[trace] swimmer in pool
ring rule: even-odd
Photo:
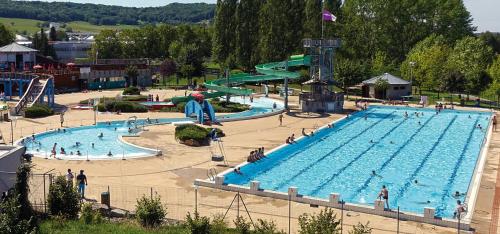
[[[103,138],[103,133],[101,132],[98,137],[101,138]]]
[[[108,156],[112,156],[113,155],[110,150],[107,155]]]

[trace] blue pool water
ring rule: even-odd
[[[172,105],[172,102],[158,102],[151,101],[147,102],[140,102],[141,105],[148,106],[163,105]]]
[[[135,120],[135,124],[131,124],[126,121],[116,121],[104,123],[99,123],[95,126],[89,126],[70,128],[58,131],[57,130],[35,135],[35,143],[30,138],[26,138],[24,144],[27,148],[27,152],[38,156],[49,157],[55,143],[57,143],[57,157],[61,159],[88,159],[107,159],[116,159],[136,157],[142,157],[154,155],[158,152],[153,149],[147,149],[128,144],[120,140],[120,136],[133,135],[136,133],[129,133],[129,127],[133,129],[137,126],[140,127],[149,125],[162,124],[185,121],[196,121],[191,118],[152,118],[150,119],[139,119]],[[231,97],[231,101],[249,104],[253,107],[250,110],[236,113],[222,115],[216,117],[221,121],[235,120],[247,117],[259,116],[267,113],[279,110],[284,105],[278,101],[277,108],[273,110],[273,105],[276,101],[266,98],[257,98],[251,103],[248,98]],[[64,155],[60,153],[61,146],[65,149],[66,153]],[[80,151],[81,155],[77,155],[77,151]],[[110,151],[112,156],[107,156]],[[103,137],[97,137],[102,133]],[[79,142],[78,147],[75,142]]]
[[[225,183],[249,186],[250,180],[260,181],[262,189],[284,192],[291,186],[298,187],[300,194],[328,199],[330,193],[339,193],[342,199],[347,202],[361,204],[373,204],[382,186],[387,185],[390,195],[389,201],[392,208],[400,206],[402,210],[421,213],[424,207],[435,207],[438,216],[451,217],[457,200],[452,196],[456,191],[467,193],[469,185],[489,122],[490,113],[445,110],[436,116],[434,110],[390,107],[370,107],[367,111],[359,112],[335,124],[334,128],[325,128],[312,137],[303,138],[295,144],[289,145],[270,153],[267,158],[255,163],[247,164],[241,168],[243,176],[232,172],[226,175]],[[425,114],[418,117],[413,113],[417,111]],[[404,119],[404,111],[410,114],[408,119]],[[476,128],[477,124],[483,125],[483,130]],[[376,176],[372,176],[372,170],[376,171]],[[461,201],[466,196],[460,196]]]

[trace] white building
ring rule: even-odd
[[[37,50],[24,46],[20,45],[16,43],[13,43],[0,48],[0,69],[12,69],[11,66],[14,66],[18,70],[23,70],[25,66],[31,69],[36,63],[36,56]]]

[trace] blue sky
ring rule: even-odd
[[[478,27],[478,32],[489,31],[500,32],[500,13],[497,12],[500,8],[500,0],[463,0],[468,9],[471,13],[474,20],[474,25]],[[133,6],[137,7],[156,6],[160,6],[165,5],[172,2],[189,3],[196,2],[200,2],[215,3],[217,0],[207,0],[203,1],[197,0],[58,0],[64,2],[69,2],[67,1],[82,3],[97,3],[111,5]],[[47,1],[53,1],[51,0],[44,0]]]

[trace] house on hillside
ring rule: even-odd
[[[369,98],[386,99],[397,100],[402,99],[403,96],[407,96],[411,95],[411,82],[395,76],[388,73],[371,78],[362,82],[361,86],[362,88],[362,96]],[[376,87],[382,83],[384,83],[386,87],[382,89],[380,87]]]

